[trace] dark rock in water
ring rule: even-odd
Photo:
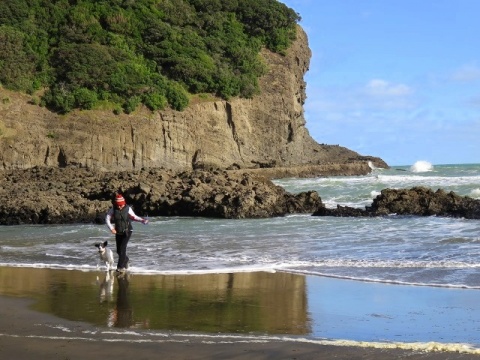
[[[472,219],[480,219],[480,200],[460,196],[452,192],[446,192],[440,189],[436,191],[425,187],[416,187],[409,189],[384,189],[374,200],[371,206],[364,209],[337,206],[337,209],[327,209],[322,205],[315,211],[313,215],[318,216],[335,216],[339,217],[346,216],[358,217],[365,216],[381,216],[393,214],[400,215],[431,216],[435,215],[439,216]]]
[[[265,178],[246,173],[222,171],[188,171],[177,173],[171,170],[159,169],[117,172],[105,172],[80,168],[44,168],[39,167],[26,170],[17,170],[0,172],[0,194],[2,198],[0,205],[0,225],[23,224],[47,224],[88,222],[103,223],[105,214],[111,205],[112,194],[120,191],[139,216],[194,216],[224,218],[262,218],[285,215],[291,213],[311,213],[321,206],[321,199],[315,191],[292,195]]]
[[[360,217],[373,216],[364,209],[355,208],[344,206],[337,205],[337,208],[333,209],[325,208],[324,206],[317,209],[313,214],[315,216],[324,216],[345,217]]]
[[[480,200],[476,200],[465,196],[460,196],[452,192],[447,192],[441,189],[434,191],[432,189],[424,187],[415,187],[410,189],[398,189],[400,190],[388,189],[382,190],[381,194],[375,198],[369,211],[373,212],[377,215],[382,215],[394,213],[400,215],[407,215],[430,216],[434,215],[452,217],[460,217],[470,219],[480,219]]]
[[[410,189],[384,189],[374,200],[371,206],[362,209],[340,206],[335,209],[326,209],[318,193],[313,191],[291,194],[262,176],[238,171],[188,171],[177,173],[172,170],[152,169],[138,171],[106,172],[82,168],[49,168],[38,167],[25,170],[0,171],[0,225],[27,224],[92,223],[103,223],[106,211],[111,207],[112,194],[120,191],[139,216],[193,216],[238,219],[243,218],[264,218],[296,213],[312,213],[317,216],[358,217],[382,216],[392,214],[403,215],[460,217],[470,219],[480,219],[480,201],[441,190],[434,191],[423,186]]]

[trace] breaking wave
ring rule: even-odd
[[[415,173],[428,172],[433,171],[434,168],[432,164],[426,161],[421,160],[416,162],[410,167],[410,171]]]

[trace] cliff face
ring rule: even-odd
[[[151,112],[146,109],[140,109],[132,114],[114,115],[110,110],[76,111],[67,115],[59,115],[33,104],[30,96],[10,92],[0,88],[0,169],[20,169],[38,166],[63,167],[73,165],[110,170],[124,170],[159,167],[175,170],[213,167],[227,169],[270,167],[291,167],[303,165],[324,165],[330,163],[361,163],[363,168],[368,159],[376,166],[387,167],[381,159],[363,156],[340,146],[320,145],[313,140],[305,127],[303,105],[306,97],[304,75],[308,68],[311,55],[306,34],[299,27],[297,39],[285,57],[265,50],[262,55],[268,65],[269,72],[260,80],[262,93],[253,99],[233,99],[229,101],[195,101],[183,112],[171,111]]]

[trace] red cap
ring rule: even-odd
[[[125,200],[123,196],[119,194],[117,194],[115,198],[115,204],[118,206],[126,205],[126,204]]]

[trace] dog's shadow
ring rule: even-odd
[[[106,271],[102,281],[101,281],[99,276],[97,276],[97,278],[96,282],[99,287],[99,301],[100,303],[107,302],[111,302],[113,301],[113,297],[114,281],[115,277],[112,270],[108,270],[110,271]]]

